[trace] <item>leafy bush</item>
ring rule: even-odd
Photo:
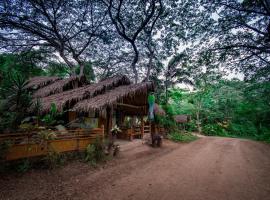
[[[189,133],[171,132],[173,133],[170,133],[168,137],[169,139],[174,141],[177,142],[190,142],[195,140],[199,138],[198,137],[193,135]]]
[[[86,155],[85,160],[90,163],[90,164],[95,166],[99,161],[103,161],[105,159],[104,144],[101,138],[98,137],[94,140],[96,141],[92,144],[89,144],[86,149]]]
[[[230,123],[228,127],[228,132],[229,130],[230,134],[240,136],[253,136],[257,135],[258,132],[256,126],[252,123],[247,121],[243,124],[234,123]]]
[[[57,152],[52,150],[47,153],[47,154],[43,159],[44,163],[46,168],[52,169],[63,165],[65,161],[64,156],[64,154],[57,153]]]
[[[0,161],[5,158],[6,154],[11,146],[12,146],[12,142],[8,140],[3,140],[5,141],[0,141]]]
[[[16,171],[22,173],[26,172],[31,168],[31,164],[29,160],[27,159],[23,159],[25,160],[21,160],[23,161],[16,166]]]
[[[173,119],[169,116],[155,116],[155,122],[158,124],[163,125],[166,130],[172,131],[177,129],[177,126],[174,120],[175,119]]]
[[[270,143],[270,129],[266,128],[267,127],[263,127],[259,130],[259,134],[256,135],[255,138],[260,141],[264,141]]]
[[[191,121],[187,123],[186,123],[185,127],[186,126],[187,131],[191,132],[196,131],[197,131],[197,127],[196,122],[197,121],[193,120]]]
[[[203,134],[210,136],[216,136],[214,135],[221,136],[227,136],[228,134],[228,133],[223,127],[218,124],[207,124],[203,126],[202,129]]]

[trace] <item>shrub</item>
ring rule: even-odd
[[[99,161],[103,161],[105,159],[104,144],[101,138],[98,137],[94,140],[96,141],[92,144],[89,144],[86,149],[86,155],[85,160],[90,163],[90,164],[95,166]]]
[[[25,160],[21,160],[23,161],[17,165],[16,170],[18,172],[22,173],[27,172],[30,168],[31,170],[31,164],[29,160],[27,159],[23,159]]]
[[[228,127],[228,132],[229,130],[230,134],[240,136],[253,136],[257,135],[258,132],[256,127],[255,126],[252,122],[246,121],[246,122],[242,124],[238,123],[230,123]]]
[[[193,120],[191,121],[187,123],[186,122],[186,127],[187,131],[194,132],[192,131],[197,131],[197,127],[196,122],[197,121]]]
[[[217,124],[207,124],[202,127],[202,131],[205,135],[212,136],[227,136],[228,134],[226,130],[224,128]]]
[[[177,129],[177,126],[174,120],[175,119],[173,119],[169,116],[155,116],[155,122],[164,126],[164,128],[171,131]]]
[[[199,138],[198,137],[193,135],[189,133],[171,132],[173,133],[170,133],[168,137],[169,139],[174,141],[177,142],[190,142],[195,140]]]
[[[12,146],[12,142],[8,140],[3,140],[5,141],[0,141],[0,161],[4,159],[6,155],[6,154],[11,146]]]
[[[51,150],[47,153],[47,154],[43,159],[44,163],[46,168],[52,169],[60,166],[64,164],[65,160],[64,158],[64,154],[59,154],[58,152]]]
[[[264,141],[270,143],[270,129],[266,128],[267,127],[263,127],[259,129],[259,134],[256,135],[255,138],[260,141]]]

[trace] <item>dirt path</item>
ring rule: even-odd
[[[74,163],[60,169],[51,171],[33,171],[26,174],[21,177],[14,177],[14,175],[5,176],[0,179],[0,199],[76,199],[100,199],[104,200],[125,199],[145,199],[154,200],[158,199],[171,200],[178,199],[191,200],[224,200],[247,200],[252,199],[265,200],[270,198],[270,146],[262,143],[246,140],[227,138],[207,137],[188,144],[177,144],[167,141],[164,145],[162,149],[153,149],[141,144],[127,147],[120,157],[110,162],[106,165],[95,170],[90,170],[87,165],[80,163]]]

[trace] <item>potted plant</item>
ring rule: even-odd
[[[111,129],[112,137],[115,138],[116,138],[117,134],[120,133],[121,133],[121,129],[116,125]]]

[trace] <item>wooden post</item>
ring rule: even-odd
[[[107,131],[106,133],[108,137],[110,137],[112,125],[112,116],[113,112],[111,107],[107,107],[106,110],[106,130],[107,128],[106,132]]]
[[[112,121],[113,109],[111,107],[107,107],[106,110],[106,122],[107,134],[109,141],[108,147],[108,151],[109,153],[114,143],[113,136],[111,132],[112,126]]]
[[[141,137],[143,140],[144,132],[144,127],[143,114],[141,117]]]

